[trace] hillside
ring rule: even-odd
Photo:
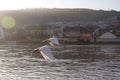
[[[3,18],[1,17],[8,15],[6,16],[10,16],[14,17],[14,18],[16,21],[16,26],[18,27],[22,27],[24,25],[31,25],[44,23],[53,22],[69,22],[73,21],[71,22],[80,21],[98,21],[103,20],[107,18],[116,16],[120,15],[120,12],[112,10],[112,11],[95,10],[87,9],[52,9],[42,8],[44,9],[40,8],[42,9],[29,9],[17,10],[1,11],[0,12],[0,18]]]

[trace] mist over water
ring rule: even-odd
[[[120,45],[61,45],[61,46],[51,50],[57,59],[54,61],[45,61],[39,52],[33,53],[32,50],[37,47],[39,46],[35,44],[23,44],[21,45],[13,45],[15,46],[9,45],[0,45],[0,80],[67,80],[65,79],[70,80],[119,80],[120,78]]]

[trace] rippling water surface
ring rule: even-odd
[[[0,80],[120,80],[120,45],[61,45],[61,46],[51,50],[53,53],[57,59],[56,60],[51,62],[49,61],[45,61],[39,53],[33,53],[32,50],[38,46],[34,44],[24,44],[20,45],[13,45],[15,46],[9,45],[0,45]]]

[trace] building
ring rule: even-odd
[[[80,27],[65,27],[64,30],[64,37],[69,38],[79,38],[80,36]]]
[[[92,34],[91,30],[90,30],[86,28],[81,28],[80,31],[80,36],[79,41],[86,42],[91,42],[92,37],[93,39],[93,34]]]
[[[100,39],[115,39],[117,37],[115,35],[109,32],[107,32],[103,34],[100,36]]]
[[[120,42],[120,38],[116,36],[116,35],[110,32],[106,32],[100,36],[97,40],[97,42]]]
[[[92,37],[92,33],[88,30],[86,28],[80,27],[65,27],[64,29],[64,33],[63,33],[65,38],[66,38],[70,39],[68,40],[71,41],[76,42],[74,41],[83,42],[90,42]]]
[[[30,40],[42,40],[40,39],[48,37],[49,33],[48,27],[44,25],[40,25],[42,26],[29,26],[25,27],[24,31],[25,29],[25,35],[27,39]],[[26,36],[26,35],[27,35],[28,36]]]
[[[63,37],[63,25],[62,27],[60,26],[48,26],[48,29],[47,29],[49,36],[53,36],[53,35],[57,37]]]

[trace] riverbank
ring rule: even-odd
[[[14,43],[19,44],[39,44],[44,45],[49,43],[45,42],[43,43],[42,41],[32,40],[31,41],[25,40],[20,40],[18,41],[0,41],[0,44],[14,44],[12,43],[16,44]],[[60,40],[60,44],[69,44],[73,45],[71,44],[79,45],[83,45],[96,44],[120,44],[120,41],[114,42],[110,41],[112,42],[103,41],[105,42],[61,42]]]

